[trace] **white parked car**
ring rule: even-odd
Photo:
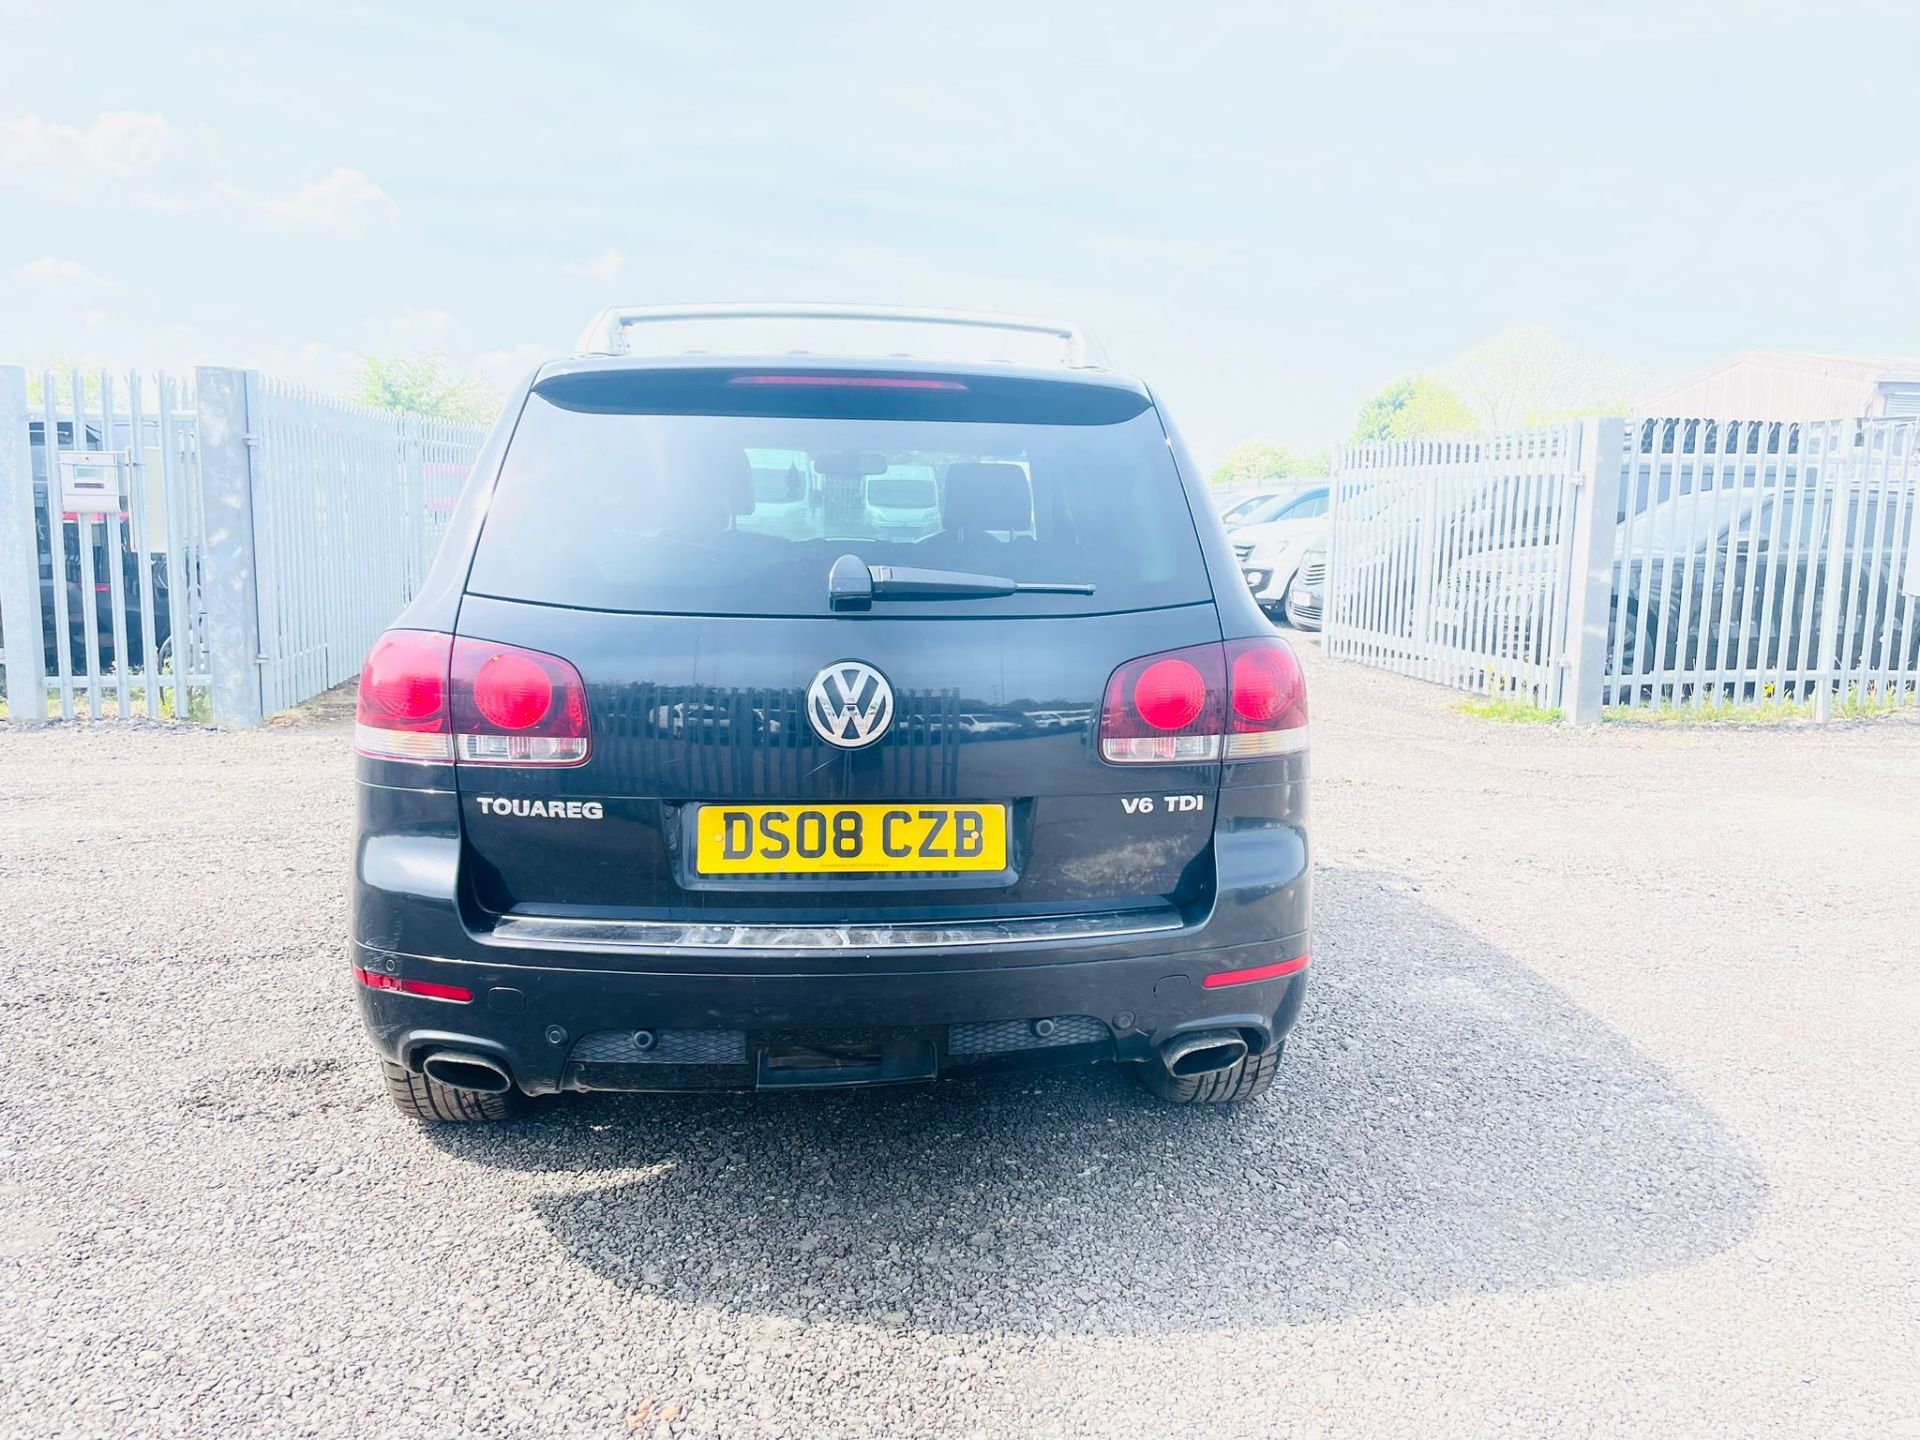
[[[1325,540],[1328,526],[1329,486],[1317,485],[1302,490],[1265,520],[1231,530],[1228,534],[1251,590],[1263,609],[1275,617],[1283,613],[1286,596],[1308,550]]]

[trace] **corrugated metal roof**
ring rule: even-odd
[[[1645,413],[1753,419],[1812,419],[1916,412],[1887,410],[1887,405],[1908,403],[1909,390],[1920,395],[1920,357],[1831,355],[1781,350],[1746,350],[1651,394],[1642,405]]]

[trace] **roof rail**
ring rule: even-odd
[[[652,323],[722,319],[785,319],[941,325],[1052,336],[1063,344],[1063,364],[1080,369],[1098,363],[1088,357],[1097,347],[1079,326],[1068,322],[976,312],[861,305],[788,303],[720,303],[606,308],[594,317],[582,334],[575,349],[582,354],[627,354],[627,331],[634,326]]]

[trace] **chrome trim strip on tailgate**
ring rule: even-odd
[[[716,924],[708,922],[629,921],[533,916],[502,916],[489,936],[494,943],[529,948],[615,950],[851,950],[934,949],[1061,940],[1115,937],[1178,930],[1183,924],[1179,911],[1170,905],[1147,909],[978,921],[957,921],[942,925]]]

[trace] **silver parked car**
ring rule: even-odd
[[[1327,551],[1324,542],[1311,546],[1304,554],[1283,602],[1286,619],[1296,630],[1316,632],[1323,629],[1327,574]]]

